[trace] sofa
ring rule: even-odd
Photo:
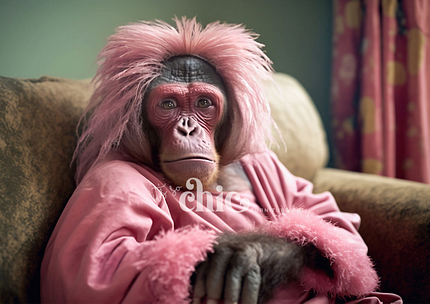
[[[0,302],[34,303],[40,301],[39,280],[40,266],[46,244],[58,218],[74,189],[74,168],[71,161],[76,142],[76,129],[80,116],[94,89],[90,81],[45,77],[37,79],[0,78]],[[407,303],[426,303],[430,298],[430,186],[413,182],[327,168],[328,150],[325,132],[318,113],[310,97],[302,86],[293,78],[277,72],[274,76],[275,83],[269,82],[264,83],[277,127],[273,129],[274,139],[268,143],[291,172],[313,182],[315,192],[331,191],[342,211],[358,213],[363,220],[359,231],[369,247],[369,254],[381,279],[381,291],[400,294]]]

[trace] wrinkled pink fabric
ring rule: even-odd
[[[272,303],[334,303],[335,297],[360,296],[371,293],[376,288],[378,281],[367,254],[367,248],[357,231],[360,219],[357,215],[340,212],[330,193],[312,194],[312,184],[289,173],[272,152],[268,151],[263,153],[246,155],[240,161],[253,187],[253,191],[244,191],[232,197],[231,208],[224,206],[224,211],[210,211],[206,209],[207,203],[206,198],[200,203],[195,200],[188,201],[186,206],[194,211],[185,210],[179,199],[184,191],[169,185],[162,175],[145,166],[129,162],[112,155],[89,171],[77,188],[60,218],[47,246],[41,270],[41,296],[43,302],[58,302],[115,303],[119,302],[160,303],[189,303],[189,279],[197,264],[205,259],[206,255],[211,249],[217,234],[223,231],[254,231],[275,235],[300,244],[313,243],[332,261],[335,278],[330,279],[309,269],[304,270],[300,282],[278,289]],[[375,293],[353,303],[401,303],[399,296]],[[247,198],[251,204],[245,211],[240,202],[240,198]],[[221,193],[224,202],[229,193]]]

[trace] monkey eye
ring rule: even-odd
[[[211,106],[212,105],[213,105],[212,101],[206,98],[200,98],[197,102],[197,107],[202,108],[207,108]]]
[[[159,106],[164,109],[167,109],[165,110],[176,108],[176,106],[177,106],[175,101],[168,99],[170,100],[165,100],[160,103]]]

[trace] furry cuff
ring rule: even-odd
[[[194,271],[197,264],[205,259],[208,252],[212,251],[213,244],[217,236],[214,231],[205,230],[197,226],[173,231],[162,232],[153,244],[145,254],[149,258],[146,262],[146,270],[148,275],[149,287],[156,299],[153,303],[161,304],[180,303],[190,303],[187,299],[189,295],[190,277]]]
[[[299,245],[312,244],[322,252],[324,256],[330,260],[334,274],[334,278],[330,278],[323,273],[306,267],[302,272],[300,280],[303,287],[307,290],[313,290],[320,294],[326,294],[330,296],[344,297],[351,296],[361,296],[369,293],[373,291],[378,287],[379,279],[371,261],[360,241],[355,238],[347,231],[341,228],[335,226],[325,221],[310,211],[301,209],[291,209],[276,220],[263,227],[264,232],[272,235],[284,238]]]

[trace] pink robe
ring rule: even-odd
[[[378,283],[378,278],[367,255],[367,248],[357,231],[360,220],[359,215],[340,212],[331,193],[313,194],[310,182],[292,175],[279,161],[272,151],[262,153],[246,155],[240,161],[253,189],[230,196],[231,204],[208,205],[207,196],[203,195],[203,201],[181,199],[186,193],[190,198],[191,192],[170,186],[161,174],[145,166],[123,160],[113,155],[90,170],[76,189],[59,220],[47,246],[41,270],[41,296],[43,302],[63,302],[112,303],[125,302],[148,303],[189,303],[189,279],[197,264],[205,259],[206,255],[211,249],[217,234],[223,231],[247,231],[252,230],[281,237],[301,245],[310,242],[319,248],[332,262],[335,278],[330,279],[322,274],[305,268],[298,283],[279,288],[272,303],[334,303],[336,297],[352,295],[363,296],[373,291]],[[355,303],[401,303],[400,297],[394,295],[373,293]],[[220,203],[227,203],[228,193],[212,192],[213,197],[217,196]]]

